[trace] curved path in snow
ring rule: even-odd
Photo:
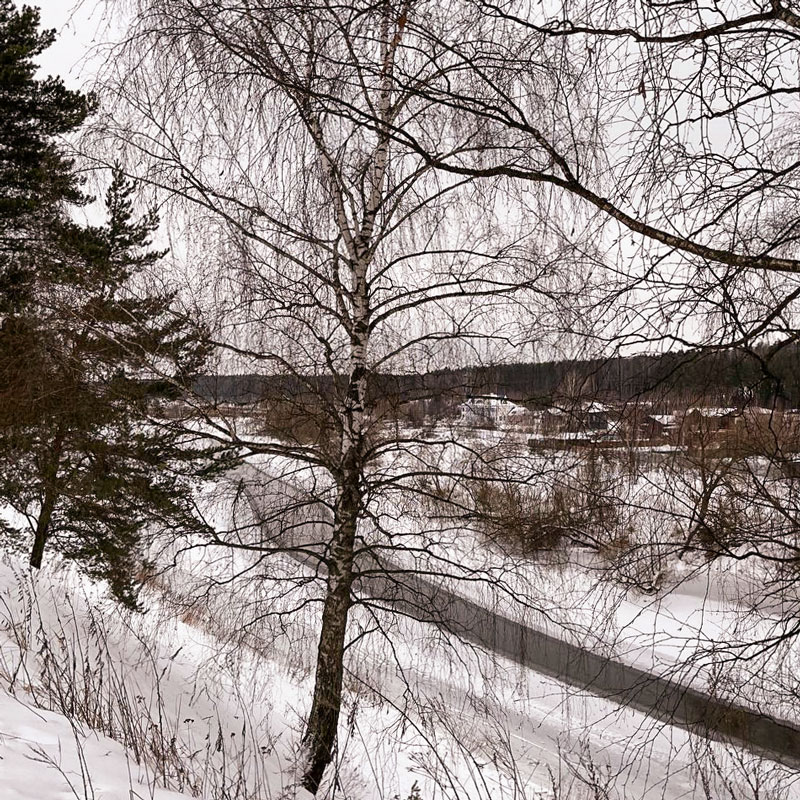
[[[498,614],[452,592],[445,587],[383,559],[380,563],[367,553],[361,555],[360,569],[365,573],[355,582],[356,593],[422,622],[426,622],[532,670],[695,733],[741,746],[791,767],[800,769],[800,727],[713,696],[669,679],[593,652]],[[298,498],[298,490],[283,480],[270,480],[271,494],[265,505],[255,492],[245,487],[248,502],[259,519],[264,519],[264,505],[269,506],[274,519],[276,497]],[[287,555],[315,569],[320,569],[320,560],[309,551],[319,546],[310,545],[304,551],[287,549]]]
[[[387,564],[387,575],[361,579],[359,590],[367,596],[390,602],[400,611],[418,620],[428,622],[523,666],[695,733],[739,745],[791,767],[800,769],[800,728],[786,721],[773,718],[737,704],[715,698],[706,693],[669,679],[593,652],[493,612],[419,577],[399,570],[394,575]]]

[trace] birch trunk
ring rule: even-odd
[[[308,749],[308,760],[302,786],[316,794],[326,768],[333,758],[341,706],[345,640],[353,577],[354,546],[360,503],[358,484],[358,472],[345,474],[345,484],[340,488],[335,510],[334,530],[329,555],[327,591],[323,610],[321,630],[318,647],[314,695],[303,741]]]

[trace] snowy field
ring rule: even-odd
[[[321,587],[308,568],[281,554],[264,558],[209,545],[165,548],[160,557],[170,566],[144,589],[145,614],[126,612],[70,567],[53,564],[32,576],[21,556],[3,552],[0,568],[0,784],[2,799],[171,800],[180,797],[268,800],[309,796],[297,786],[302,731],[311,696]],[[335,777],[328,776],[319,797],[359,800],[522,800],[766,798],[800,798],[796,772],[742,750],[703,739],[455,640],[432,626],[366,605],[353,608]],[[776,715],[793,716],[794,647],[787,644],[780,657],[728,664],[739,643],[749,645],[785,624],[786,610],[752,603],[758,574],[723,563],[688,569],[652,596],[609,579],[595,557],[579,551],[561,560],[513,559],[487,544],[476,531],[453,525],[440,526],[434,537],[419,508],[398,506],[385,512],[405,547],[392,556],[418,568],[421,559],[447,559],[449,587],[495,611],[630,663],[739,697]],[[244,472],[204,492],[199,501],[208,520],[225,536],[256,531],[246,503],[231,511],[238,482]],[[265,457],[252,460],[260,470],[292,480],[298,492],[320,488],[311,475]]]
[[[176,573],[146,596],[149,611],[142,616],[123,611],[68,568],[46,570],[31,579],[19,558],[6,553],[0,571],[0,749],[3,798],[149,798],[159,800],[181,796],[261,798],[302,797],[294,767],[311,689],[315,619],[313,605],[287,618],[252,619],[254,607],[280,595],[280,563],[237,588],[220,580],[231,560],[192,555],[189,573]],[[359,611],[353,617],[353,631],[363,634],[348,654],[346,706],[340,731],[337,780],[324,787],[323,797],[408,798],[416,781],[421,798],[618,798],[800,797],[789,771],[738,750],[710,743],[456,642],[425,624]]]
[[[686,509],[691,507],[692,477],[687,475],[682,494],[672,489],[664,500],[664,472],[649,468],[633,478],[620,473],[603,476],[624,499],[627,518],[621,521],[632,532],[627,551],[615,554],[616,562],[584,549],[567,547],[559,553],[525,558],[496,543],[489,544],[479,528],[442,507],[397,490],[382,496],[365,544],[395,568],[427,575],[429,579],[497,614],[604,655],[779,718],[798,722],[795,675],[800,667],[800,651],[792,632],[800,605],[793,593],[772,593],[769,573],[763,561],[721,557],[709,563],[677,557],[679,539],[669,528],[686,524]],[[376,471],[401,472],[421,463],[434,463],[445,472],[459,460],[490,449],[487,459],[514,476],[532,476],[546,486],[581,467],[583,455],[559,453],[550,457],[530,456],[520,435],[502,436],[496,431],[484,431],[475,440],[448,441],[449,431],[439,432],[444,445],[419,446],[384,460]],[[313,488],[309,472],[299,473],[279,459],[256,458],[259,472],[242,473],[256,484],[264,485],[265,477],[279,475],[303,492]],[[305,537],[297,528],[290,535],[311,544],[320,538],[314,527]],[[632,579],[647,585],[656,576],[659,583],[645,593]]]

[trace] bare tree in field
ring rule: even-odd
[[[138,176],[172,197],[193,245],[217,253],[217,273],[189,278],[215,314],[223,368],[266,374],[262,438],[249,437],[212,413],[205,418],[212,435],[272,458],[272,476],[289,484],[304,469],[312,508],[328,508],[318,541],[291,541],[290,491],[274,520],[284,536],[232,534],[219,543],[266,555],[295,548],[324,583],[314,694],[304,736],[307,753],[303,784],[315,793],[333,755],[342,699],[343,665],[355,582],[388,571],[390,589],[398,571],[490,580],[448,557],[435,529],[413,528],[403,518],[402,491],[412,488],[431,496],[442,472],[463,470],[464,455],[452,455],[459,442],[446,436],[424,442],[398,419],[398,405],[408,397],[426,398],[431,390],[407,377],[454,363],[473,363],[513,352],[543,304],[580,288],[580,263],[594,257],[588,248],[577,258],[546,217],[521,225],[499,190],[502,180],[475,185],[473,179],[436,171],[432,162],[401,141],[398,130],[430,145],[444,143],[453,156],[473,146],[475,131],[460,126],[422,91],[458,68],[443,45],[422,49],[414,27],[446,30],[451,21],[445,10],[403,2],[351,6],[304,3],[142,0],[128,37],[104,79],[107,115],[96,128],[114,146],[125,147],[127,164],[143,164]]]
[[[648,4],[549,5],[475,2],[357,4],[350,8],[313,2],[282,4],[265,0],[139,0],[127,40],[107,67],[103,88],[108,113],[96,126],[112,148],[123,147],[131,171],[167,195],[188,240],[187,261],[199,251],[216,255],[215,271],[187,278],[216,319],[223,370],[265,374],[263,437],[248,436],[231,421],[210,412],[204,421],[211,434],[270,458],[271,477],[285,496],[270,519],[279,535],[234,531],[217,542],[265,556],[293,549],[324,586],[314,697],[306,725],[305,786],[316,792],[334,749],[342,699],[343,667],[355,590],[382,577],[387,594],[408,575],[491,583],[529,603],[513,574],[521,553],[497,536],[492,569],[478,569],[456,549],[461,528],[478,522],[503,536],[519,522],[524,546],[536,550],[544,539],[620,551],[624,500],[607,502],[617,477],[581,455],[561,486],[557,466],[538,484],[530,460],[439,433],[428,439],[401,423],[404,400],[429,397],[431,385],[410,378],[444,366],[507,358],[518,344],[559,332],[570,342],[591,339],[599,350],[711,342],[718,348],[772,341],[775,353],[795,338],[794,305],[800,294],[797,283],[795,151],[789,114],[795,87],[780,83],[794,45],[794,22],[776,5],[735,18],[687,3],[672,11]],[[716,487],[735,483],[725,474],[684,511],[694,544],[710,540]],[[321,513],[315,541],[291,539],[306,518],[300,512]],[[650,586],[661,569],[657,563],[630,582]]]

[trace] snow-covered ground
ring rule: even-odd
[[[83,798],[174,800],[179,796],[260,798],[299,797],[295,769],[302,723],[310,697],[315,621],[313,609],[227,636],[253,612],[255,602],[280,591],[281,564],[237,587],[210,580],[201,604],[173,603],[167,583],[147,594],[148,613],[137,616],[121,610],[70,569],[48,569],[31,578],[19,558],[6,554],[0,569],[0,792],[3,798]],[[325,785],[326,796],[365,799],[407,797],[416,781],[422,798],[639,798],[755,797],[747,782],[787,791],[782,797],[800,796],[787,770],[743,752],[710,743],[465,645],[426,625],[357,608],[352,631],[364,633],[348,653],[347,696],[340,732],[337,782]],[[190,559],[195,583],[176,577],[185,590],[197,590],[202,573],[219,579],[224,563],[197,553]],[[129,746],[92,729],[87,719]]]
[[[690,472],[663,472],[656,461],[634,477],[612,462],[603,461],[600,467],[601,490],[622,498],[619,527],[627,539],[615,560],[567,546],[554,556],[526,557],[486,537],[474,523],[460,519],[445,505],[425,504],[399,493],[381,500],[380,526],[394,536],[388,558],[406,569],[440,571],[447,589],[513,620],[635,666],[664,675],[784,719],[799,722],[797,702],[800,644],[796,634],[800,597],[785,582],[773,581],[768,560],[721,557],[709,563],[685,561],[677,556],[691,518],[697,477]],[[386,459],[383,470],[399,472],[414,465],[437,463],[445,472],[459,462],[457,471],[481,470],[500,481],[504,473],[533,494],[560,485],[579,484],[588,458],[586,452],[531,454],[517,433],[484,432],[472,439],[448,440],[448,431],[441,431],[441,445],[419,446]],[[770,491],[781,491],[779,481]]]
[[[83,798],[175,800],[189,796],[155,787],[151,790],[144,772],[130,757],[123,746],[114,740],[89,730],[73,727],[64,715],[38,708],[21,692],[13,694],[3,689],[0,694],[0,787],[4,800],[63,800]]]
[[[19,558],[5,553],[0,568],[0,745],[2,797],[39,798],[171,798],[181,794],[206,797],[275,797],[292,788],[292,776],[280,721],[282,705],[296,701],[298,689],[266,660],[243,657],[237,661],[201,628],[176,618],[153,596],[146,615],[130,614],[69,568],[46,569],[32,577]]]
[[[0,798],[175,799],[183,796],[248,800],[304,797],[296,782],[303,724],[312,692],[320,587],[307,568],[282,555],[264,558],[211,546],[169,549],[161,555],[177,563],[144,591],[147,614],[135,615],[121,609],[71,568],[51,565],[32,577],[22,558],[5,552],[0,563]],[[460,642],[431,626],[366,606],[353,609],[336,768],[319,795],[364,800],[409,798],[416,783],[421,800],[558,800],[590,798],[800,798],[797,773],[752,754],[694,736]],[[707,688],[720,679],[725,646],[754,641],[792,615],[751,602],[758,575],[729,563],[689,571],[653,597],[606,579],[594,558],[580,552],[559,562],[512,559],[463,527],[419,525],[426,509],[386,506],[383,522],[393,525],[414,566],[423,558],[443,559],[456,576],[481,575],[480,580],[451,580],[451,588],[495,611],[649,669],[680,675]],[[727,665],[725,676],[749,683],[743,696],[756,704],[769,696],[769,713],[791,715],[793,694],[767,695],[778,677],[790,688],[795,653],[789,645],[781,661],[750,661],[738,677]],[[238,476],[209,491],[199,501],[218,530],[247,536],[247,520],[229,518]],[[301,492],[310,475],[262,457],[259,466],[293,481]]]

